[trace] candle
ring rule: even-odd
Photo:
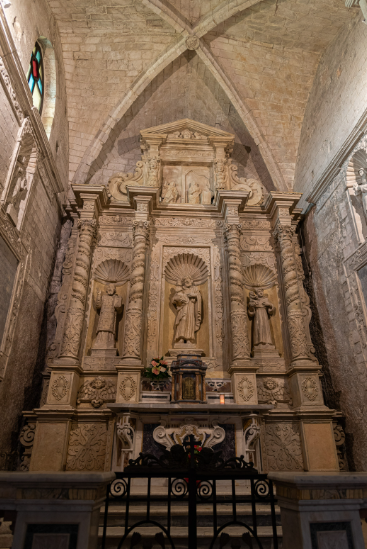
[[[220,394],[220,404],[225,404],[225,396],[224,394]]]

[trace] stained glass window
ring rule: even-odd
[[[28,84],[33,97],[33,104],[38,110],[41,115],[42,110],[44,91],[44,77],[43,62],[42,51],[40,46],[37,42],[31,54],[31,58],[27,75]]]

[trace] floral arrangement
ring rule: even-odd
[[[144,377],[148,378],[155,381],[162,380],[169,378],[171,375],[168,370],[168,366],[166,362],[162,356],[161,358],[156,358],[151,361],[150,365],[147,366],[144,371]]]

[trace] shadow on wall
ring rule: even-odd
[[[310,300],[310,306],[312,314],[310,325],[310,332],[312,343],[315,349],[315,355],[321,367],[322,376],[321,381],[325,405],[332,409],[339,411],[341,410],[340,400],[341,396],[341,392],[335,390],[332,379],[331,370],[331,366],[325,342],[325,335],[330,339],[333,333],[332,326],[326,327],[327,334],[324,334],[323,326],[327,317],[321,314],[322,318],[320,318],[319,309],[326,311],[328,310],[324,295],[322,291],[317,291],[317,285],[321,284],[320,279],[317,262],[314,262],[314,268],[312,271],[312,257],[317,257],[316,250],[311,248],[316,245],[317,239],[310,235],[310,228],[313,227],[313,218],[315,207],[314,205],[305,218],[301,222],[299,226],[299,236],[302,252],[301,257],[305,277],[303,283],[307,294]],[[345,431],[346,445],[345,443],[349,471],[356,471],[353,454],[353,434]],[[343,420],[343,429],[345,430],[345,421]]]

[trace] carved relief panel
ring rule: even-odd
[[[231,154],[233,149],[234,135],[189,119],[179,121],[147,129],[141,131],[141,143],[142,157],[137,163],[134,173],[114,173],[110,179],[108,186],[110,195],[113,201],[127,202],[128,187],[141,185],[160,188],[160,200],[163,205],[187,203],[194,205],[210,205],[214,198],[216,189],[231,189],[249,192],[249,205],[253,206],[261,203],[263,199],[263,188],[260,181],[255,179],[238,178],[237,173],[237,166],[232,164]]]
[[[304,471],[300,429],[299,424],[295,422],[280,422],[278,423],[268,423],[265,427],[265,447],[266,451],[265,462],[265,471]]]
[[[36,173],[39,154],[31,124],[28,119],[25,119],[19,131],[16,150],[14,154],[14,158],[13,163],[9,171],[8,177],[1,197],[1,201],[9,218],[15,227],[20,231],[26,207],[30,195],[32,183]]]

